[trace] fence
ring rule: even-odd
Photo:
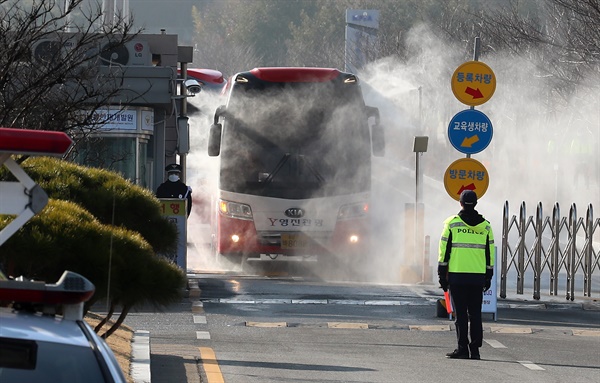
[[[594,238],[600,225],[600,218],[594,220],[592,204],[588,206],[585,218],[577,216],[576,204],[571,205],[568,217],[561,217],[558,203],[554,205],[552,215],[544,218],[541,202],[537,206],[535,216],[527,217],[525,203],[521,203],[519,215],[510,217],[508,201],[504,204],[501,254],[501,275],[500,296],[506,299],[507,280],[511,271],[515,272],[517,277],[516,286],[517,294],[524,294],[526,272],[533,273],[533,298],[539,300],[543,273],[549,273],[549,295],[558,295],[560,276],[566,277],[566,299],[573,301],[575,297],[576,279],[583,280],[583,297],[592,297],[592,276],[600,274],[600,251],[594,249]]]

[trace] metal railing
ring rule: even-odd
[[[558,295],[560,277],[566,278],[566,299],[573,301],[575,297],[576,279],[583,280],[583,297],[592,297],[592,275],[600,273],[600,251],[593,246],[600,247],[593,239],[600,225],[600,218],[593,219],[593,206],[589,204],[585,217],[577,217],[577,210],[575,204],[571,205],[568,217],[561,217],[558,203],[554,205],[552,216],[543,217],[542,203],[538,203],[535,216],[527,216],[525,202],[521,203],[519,216],[509,217],[509,206],[506,200],[504,207],[501,252],[501,276],[500,296],[506,299],[507,283],[510,271],[516,273],[516,294],[523,294],[527,273],[533,274],[533,298],[539,301],[542,277],[549,273],[549,295]]]

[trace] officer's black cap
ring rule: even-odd
[[[467,206],[475,206],[477,203],[477,194],[472,190],[465,190],[461,193],[460,198],[460,203]]]
[[[175,172],[180,173],[182,172],[182,168],[181,165],[177,164],[170,164],[165,167],[166,172],[169,173]]]

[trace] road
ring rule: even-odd
[[[153,382],[190,381],[237,383],[266,382],[445,382],[460,369],[461,380],[495,382],[598,382],[600,377],[600,310],[583,310],[581,304],[528,302],[523,300],[499,300],[497,321],[488,313],[484,319],[484,342],[481,361],[445,359],[444,354],[454,349],[456,344],[453,321],[436,316],[436,302],[441,293],[434,285],[386,285],[367,283],[327,282],[311,275],[286,275],[281,268],[277,274],[270,268],[270,275],[251,275],[228,271],[211,271],[189,274],[191,296],[162,313],[146,310],[130,313],[125,324],[151,332]],[[172,365],[169,358],[181,358],[183,367],[176,370],[159,367]]]

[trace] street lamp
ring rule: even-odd
[[[192,97],[201,92],[202,88],[200,83],[194,79],[187,79],[186,73],[187,71],[186,64],[182,63],[181,73],[183,78],[176,80],[180,82],[180,94],[171,97],[173,101],[181,100],[181,109],[177,119],[177,129],[178,135],[177,148],[180,158],[180,164],[182,167],[182,175],[181,179],[185,184],[186,180],[186,157],[190,149],[189,126],[189,118],[187,115],[187,98]]]
[[[414,138],[413,151],[416,159],[415,164],[415,177],[416,181],[415,200],[415,213],[414,217],[415,231],[414,229],[415,236],[414,240],[415,246],[415,254],[423,256],[423,264],[422,281],[426,281],[428,279],[427,274],[427,270],[429,266],[429,261],[428,256],[425,255],[423,246],[424,232],[424,206],[421,202],[422,198],[422,193],[423,175],[420,166],[420,158],[423,153],[427,152],[428,140],[428,136],[415,136]]]

